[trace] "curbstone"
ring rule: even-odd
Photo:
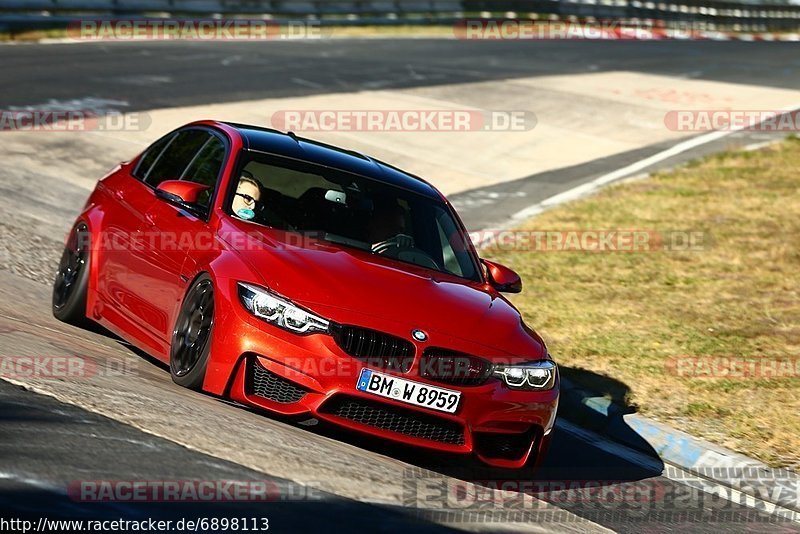
[[[661,460],[698,476],[721,484],[800,514],[800,475],[787,469],[773,469],[762,462],[695,437],[665,424],[632,412],[629,408],[616,404],[610,399],[579,387],[571,381],[562,377],[559,415],[580,426],[584,426],[614,441],[645,453],[658,456]]]

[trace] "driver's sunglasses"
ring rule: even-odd
[[[257,202],[255,198],[249,195],[238,192],[234,195],[242,197],[248,204]]]

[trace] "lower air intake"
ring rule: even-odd
[[[300,386],[272,372],[260,365],[258,361],[254,360],[251,371],[249,393],[275,402],[288,404],[297,402],[305,396],[307,390]]]
[[[463,427],[458,423],[430,415],[378,402],[340,395],[334,397],[323,406],[321,411],[365,425],[405,435],[441,443],[456,445],[463,445],[465,440]]]
[[[477,452],[488,458],[493,458],[511,460],[517,460],[523,457],[529,450],[533,441],[536,440],[536,433],[532,431],[520,433],[503,433],[477,432],[473,434],[474,440],[474,445]]]

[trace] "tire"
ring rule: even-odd
[[[64,249],[53,285],[52,302],[52,314],[61,321],[78,326],[85,326],[88,322],[86,315],[86,300],[90,267],[90,248],[89,243],[90,235],[87,225],[81,221],[73,227]]]
[[[193,390],[201,390],[207,368],[213,331],[214,315],[214,287],[211,279],[207,274],[203,274],[195,280],[187,292],[176,321],[170,346],[170,370],[173,381],[177,384]]]

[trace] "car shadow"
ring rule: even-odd
[[[410,464],[405,476],[409,480],[439,475],[473,483],[486,488],[501,487],[505,490],[533,496],[546,502],[552,502],[579,515],[584,515],[583,503],[578,496],[588,488],[615,488],[659,477],[665,467],[655,450],[625,422],[623,415],[636,412],[636,406],[629,404],[630,387],[611,377],[582,369],[559,366],[562,377],[577,387],[593,391],[593,396],[609,399],[622,409],[613,410],[608,418],[600,417],[597,412],[563,393],[556,425],[553,430],[548,453],[537,469],[529,466],[519,469],[493,468],[468,455],[450,454],[404,445],[314,419],[282,416],[217,397],[221,401],[241,409],[290,424],[298,428]],[[144,360],[168,372],[167,366],[97,324],[90,330],[115,340]],[[624,437],[625,447],[602,437],[601,429],[614,426],[616,438]]]
[[[80,325],[82,329],[107,338],[117,343],[124,348],[132,352],[142,359],[151,364],[169,372],[169,366],[146,352],[125,340],[113,332],[96,322],[91,321],[86,324]]]
[[[637,522],[630,519],[647,517],[650,507],[664,499],[664,480],[659,478],[664,470],[664,464],[649,444],[624,422],[623,414],[635,412],[635,407],[625,403],[631,391],[626,385],[612,378],[587,371],[560,367],[562,374],[585,388],[589,383],[624,407],[605,424],[615,425],[615,435],[624,435],[628,446],[624,447],[588,429],[598,425],[596,413],[583,407],[585,411],[561,403],[548,452],[539,467],[526,466],[520,469],[492,468],[470,456],[440,453],[407,446],[323,423],[307,428],[311,431],[411,464],[404,474],[403,485],[406,501],[424,500],[452,513],[465,515],[491,511],[496,521],[503,517],[512,522],[537,523],[554,511],[545,508],[549,505],[587,520],[596,522],[618,531],[636,531]],[[473,483],[472,490],[454,485],[453,479]],[[430,488],[438,486],[446,489],[431,494]],[[545,507],[533,504],[528,499],[533,499]],[[566,516],[559,521],[571,521]]]
[[[583,406],[572,406],[564,401],[560,404],[557,422],[553,432],[549,450],[541,464],[535,470],[531,465],[518,469],[493,468],[469,456],[435,452],[395,443],[321,422],[306,429],[336,439],[451,477],[480,484],[494,484],[500,481],[541,481],[539,493],[548,493],[548,487],[560,488],[560,483],[580,482],[585,483],[594,482],[599,485],[614,485],[626,482],[634,482],[662,475],[664,465],[657,453],[645,440],[626,424],[622,416],[636,411],[636,407],[626,403],[631,389],[623,383],[611,377],[561,366],[562,375],[584,387],[588,385],[599,388],[598,394],[611,398],[614,403],[624,407],[605,421],[600,421],[596,412]],[[616,436],[625,436],[625,447],[610,441],[592,430],[613,424]],[[520,491],[529,490],[531,485],[519,484]],[[513,490],[514,483],[504,485]]]

